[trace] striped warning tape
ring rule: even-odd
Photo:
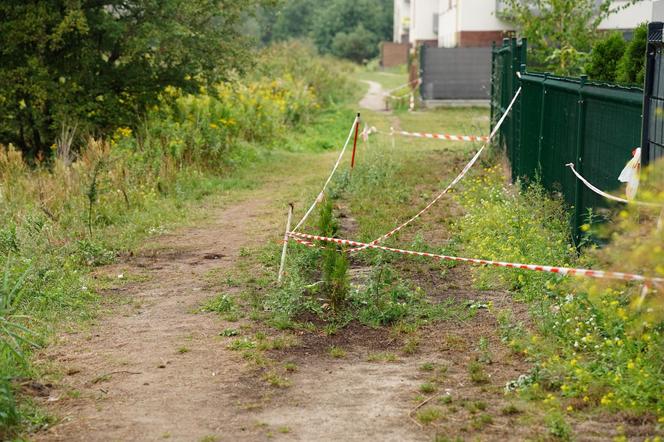
[[[574,174],[584,185],[597,194],[611,200],[627,204],[634,204],[642,206],[659,208],[663,208],[664,205],[660,203],[648,202],[634,200],[630,200],[615,196],[607,193],[598,188],[592,184],[577,171],[573,163],[569,163],[565,165],[569,167]]]
[[[395,131],[392,127],[389,133],[377,130],[374,126],[363,131],[363,138],[366,140],[368,136],[374,133],[379,133],[386,134],[391,136],[396,135],[419,138],[437,139],[449,141],[479,142],[488,142],[491,138],[488,136],[462,135],[457,135],[437,133],[410,132],[406,131]]]
[[[338,168],[353,134],[357,129],[359,122],[359,112],[358,115],[354,120],[342,149],[332,169],[330,174],[324,184],[322,189],[301,220],[297,224],[293,230],[294,232],[301,227],[317,205],[323,200],[326,189],[333,177],[337,169]]]
[[[452,182],[430,202],[421,210],[405,222],[371,242],[371,244],[376,244],[394,235],[417,219],[426,212],[434,205],[458,183],[463,178],[476,162],[487,145],[488,142],[483,145]],[[519,88],[512,99],[509,105],[489,135],[488,140],[492,140],[506,119],[521,92],[521,88]],[[364,249],[365,247],[351,249],[350,252],[356,252]]]
[[[410,82],[403,84],[391,89],[384,92],[382,95],[397,98],[400,98],[393,95],[392,94],[397,91],[411,86],[414,88],[420,85],[422,80],[418,78],[418,79],[410,81]]]
[[[588,277],[602,279],[610,279],[628,281],[639,281],[649,283],[661,284],[664,283],[664,278],[652,277],[629,273],[598,270],[541,265],[517,263],[471,258],[460,257],[399,249],[372,244],[343,239],[298,233],[289,232],[288,236],[298,242],[302,242],[306,244],[311,244],[311,241],[320,241],[330,243],[334,243],[346,246],[377,249],[405,255],[427,257],[435,259],[501,267],[559,274],[563,276],[575,276]]]
[[[451,141],[481,142],[485,142],[489,141],[489,136],[457,135],[434,133],[411,132],[403,131],[396,131],[393,133],[400,135],[410,137],[422,138],[437,139]]]

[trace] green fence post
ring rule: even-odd
[[[543,139],[543,133],[545,118],[546,96],[546,83],[549,73],[544,73],[542,84],[542,93],[540,115],[540,121],[538,141],[538,154],[537,164],[541,174],[543,172],[543,168],[541,162],[541,158]]]
[[[519,54],[517,42],[517,39],[513,37],[510,42],[510,70],[510,82],[509,95],[510,101],[516,92],[518,79],[517,74],[519,67],[518,58]],[[507,117],[509,121],[509,130],[508,147],[509,153],[508,157],[510,161],[511,168],[514,168],[514,163],[516,147],[515,142],[515,113],[513,108],[512,111]]]
[[[525,37],[521,39],[521,54],[520,63],[525,66],[527,65],[527,49],[528,45],[527,44],[527,37],[526,39]]]
[[[490,101],[491,99],[490,106],[490,122],[489,133],[493,130],[494,125],[494,121],[495,109],[494,111],[495,103],[495,72],[496,46],[495,41],[492,42],[491,57],[491,86]]]
[[[583,161],[585,142],[585,123],[586,107],[583,93],[583,89],[586,83],[588,77],[585,75],[580,76],[579,91],[577,133],[577,143],[576,150],[575,167],[579,173],[583,174]],[[574,221],[572,227],[573,231],[572,236],[574,242],[578,247],[580,238],[580,228],[583,222],[582,217],[583,207],[582,207],[584,187],[580,180],[576,180],[574,206]]]

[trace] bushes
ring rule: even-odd
[[[647,43],[647,24],[643,23],[635,29],[633,39],[626,43],[621,34],[617,32],[610,33],[602,39],[597,41],[593,47],[589,60],[585,67],[585,71],[591,80],[634,84],[643,85],[645,72],[645,55]]]
[[[628,44],[625,52],[619,62],[617,68],[616,75],[619,82],[643,85],[645,76],[645,56],[648,34],[646,23],[640,25],[635,29],[632,41]]]
[[[535,365],[530,375],[518,381],[518,388],[530,397],[567,410],[597,406],[614,410],[628,410],[664,417],[662,357],[664,350],[664,305],[659,292],[642,298],[641,285],[613,281],[564,278],[544,274],[488,269],[475,269],[476,280],[485,288],[508,284],[529,303],[533,320],[531,330],[527,331],[509,323],[508,315],[501,313],[500,321],[504,340],[513,350],[526,356]],[[484,178],[475,178],[459,197],[467,213],[458,224],[459,234],[470,254],[520,262],[578,266],[664,276],[664,231],[656,229],[656,220],[633,209],[622,211],[610,228],[612,244],[604,249],[588,249],[578,258],[568,244],[567,227],[560,203],[550,200],[537,186],[520,192],[504,187],[497,172],[489,170]],[[662,200],[664,183],[649,187],[642,183],[641,198]]]
[[[459,238],[465,245],[470,255],[480,258],[526,263],[566,265],[573,262],[575,250],[569,246],[569,230],[565,213],[559,202],[550,201],[541,187],[534,185],[519,192],[517,188],[506,188],[500,167],[493,167],[485,170],[483,176],[466,179],[466,188],[457,198],[467,212],[456,225]],[[481,287],[495,286],[497,283],[511,289],[520,290],[524,297],[531,300],[540,295],[542,285],[557,278],[553,275],[532,272],[494,268],[488,268],[473,272],[477,284]]]
[[[586,64],[585,71],[591,80],[610,82],[616,81],[618,63],[625,51],[627,45],[620,32],[612,32],[605,38],[599,41],[594,45],[591,53],[589,62]]]

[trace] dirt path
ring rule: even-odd
[[[261,198],[248,200],[218,211],[209,225],[186,229],[159,239],[156,245],[121,264],[102,270],[109,275],[137,276],[147,281],[116,289],[128,302],[104,317],[89,332],[65,336],[62,343],[49,351],[48,357],[65,366],[68,374],[59,392],[51,395],[63,401],[57,411],[65,413],[64,422],[36,439],[44,440],[156,440],[168,437],[178,440],[197,440],[210,434],[243,436],[242,430],[250,423],[235,411],[235,387],[242,375],[242,364],[219,342],[220,320],[211,314],[193,314],[204,300],[215,295],[206,284],[206,272],[232,265],[242,247],[264,240],[273,227],[262,223],[264,213],[269,207],[268,200]],[[80,391],[80,398],[67,397],[67,391]],[[266,232],[258,237],[248,236],[256,231]],[[180,354],[178,348],[188,352]]]
[[[377,112],[386,111],[384,91],[380,83],[372,81],[363,81],[369,85],[369,89],[366,95],[362,99],[359,104],[361,108],[372,110]]]

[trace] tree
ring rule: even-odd
[[[344,32],[337,33],[332,40],[331,51],[336,56],[349,59],[354,61],[360,63],[375,56],[379,41],[377,40],[377,36],[364,28],[361,22],[354,30],[348,33]]]
[[[259,0],[43,0],[37,2],[21,0],[3,0],[0,4],[0,90],[0,143],[13,142],[33,156],[46,154],[58,131],[63,127],[81,128],[93,134],[106,133],[119,126],[134,126],[145,109],[158,103],[159,93],[168,85],[193,92],[204,86],[223,80],[231,70],[242,70],[248,62],[248,43],[239,30],[243,13],[252,9]]]
[[[613,32],[595,43],[590,54],[589,61],[586,65],[585,70],[591,80],[610,82],[615,82],[617,75],[617,68],[619,60],[623,57],[627,45],[621,33],[617,32]]]
[[[257,23],[252,26],[252,32],[258,33],[258,38],[264,43],[299,38],[308,38],[313,40],[321,53],[332,53],[341,57],[348,58],[358,61],[376,56],[379,50],[378,43],[391,37],[392,29],[392,0],[283,0],[278,6],[263,8],[256,19]]]
[[[312,31],[313,38],[319,50],[324,53],[334,52],[333,45],[336,36],[340,33],[348,34],[337,43],[346,47],[350,41],[348,35],[355,37],[372,38],[372,49],[365,58],[370,58],[376,56],[379,50],[378,45],[379,41],[390,38],[392,30],[392,14],[391,1],[385,0],[329,0],[325,5],[315,16]],[[364,30],[359,29],[361,24]]]
[[[518,33],[529,40],[531,64],[535,64],[561,75],[575,75],[580,73],[586,57],[597,34],[598,27],[602,21],[622,8],[628,7],[640,0],[633,0],[616,7],[612,0],[506,0],[506,11],[500,15],[517,25]]]
[[[617,70],[617,79],[619,82],[643,85],[645,78],[645,57],[648,35],[648,29],[647,24],[643,24],[635,29],[633,38],[628,45],[622,57],[618,63]]]

